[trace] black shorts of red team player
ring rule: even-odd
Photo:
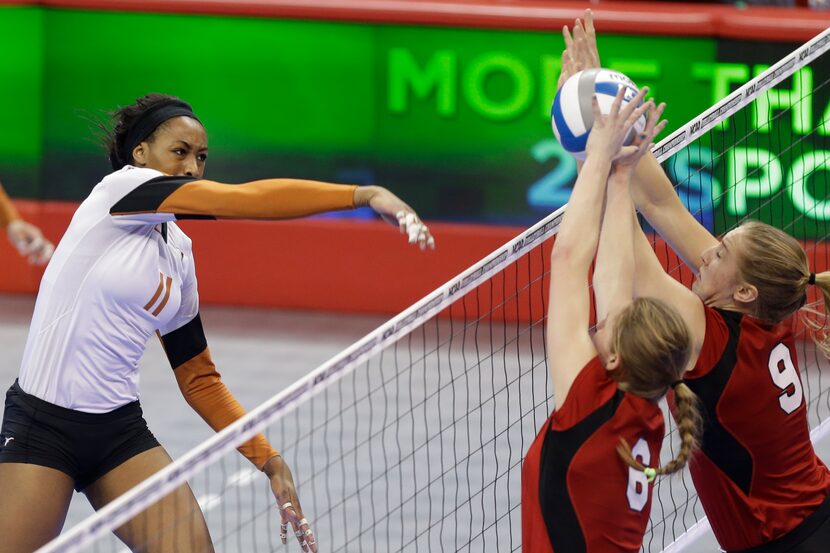
[[[0,436],[0,463],[20,463],[33,464],[57,469],[73,478],[75,490],[81,491],[107,473],[135,455],[158,446],[158,442],[148,428],[138,401],[130,403],[107,413],[97,414],[72,410],[52,404],[24,392],[16,381],[7,392]]]
[[[809,516],[790,532],[775,540],[755,547],[731,553],[825,553],[830,552],[830,494],[820,506]]]

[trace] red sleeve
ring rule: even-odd
[[[607,371],[597,355],[584,366],[572,384],[562,406],[556,409],[552,417],[551,430],[565,430],[575,425],[613,397],[617,389],[616,382],[609,378]]]
[[[729,339],[729,330],[723,316],[715,309],[704,305],[706,322],[704,341],[697,361],[693,369],[686,374],[684,378],[697,378],[705,375],[714,368],[716,364],[721,358]]]

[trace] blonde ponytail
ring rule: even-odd
[[[807,278],[814,280],[813,284],[820,292],[822,296],[822,300],[803,308],[802,322],[812,331],[812,338],[818,348],[826,358],[830,358],[830,328],[828,328],[827,313],[830,313],[830,272],[826,271],[821,273],[813,274]],[[824,303],[824,310],[823,312],[816,309],[818,303]]]

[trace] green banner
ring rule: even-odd
[[[747,218],[768,222],[800,238],[825,238],[830,217],[830,82],[830,60],[825,57],[797,71],[774,88],[758,96],[756,100],[669,160],[664,166],[687,205],[713,231],[720,234]],[[768,67],[764,60],[777,60],[790,54],[794,47],[782,45],[749,45],[735,42],[722,42],[719,46],[719,58],[725,60],[714,64],[696,66],[699,75],[711,77],[715,98],[719,99],[747,81],[763,73]]]
[[[16,84],[0,90],[5,133],[0,139],[0,178],[5,178],[13,195],[81,200],[109,169],[94,122],[107,119],[107,112],[151,91],[177,95],[190,102],[210,133],[209,178],[226,182],[239,182],[265,177],[283,176],[387,186],[407,199],[426,219],[529,224],[566,202],[575,173],[573,162],[553,139],[549,117],[563,43],[559,33],[442,28],[164,14],[151,14],[0,7],[0,45],[13,54],[0,60],[3,81]],[[762,60],[732,60],[715,39],[607,35],[599,39],[604,66],[624,72],[640,85],[649,85],[656,99],[668,102],[669,129],[683,124],[728,92],[757,63],[773,63],[788,50],[786,45]]]

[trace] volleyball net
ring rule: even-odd
[[[217,551],[280,551],[279,517],[268,481],[234,450],[256,432],[264,432],[292,468],[303,510],[313,527],[321,551],[338,552],[492,551],[509,552],[521,550],[521,467],[524,454],[552,408],[546,346],[544,336],[551,239],[557,230],[564,208],[547,217],[312,372],[41,549],[45,552],[122,550],[112,532],[187,481],[200,501]],[[823,55],[830,46],[830,29],[766,70],[657,145],[654,152],[693,214],[716,234],[724,233],[747,217],[773,223],[803,241],[815,271],[828,270],[827,223],[830,219],[830,107],[830,79],[830,61]],[[687,473],[659,479],[654,489],[651,518],[643,545],[643,551],[681,550],[705,525],[704,515]],[[800,327],[799,357],[811,426],[817,434],[830,417],[830,375],[827,365]],[[163,515],[158,525],[147,529],[142,550],[157,550],[179,522]],[[654,246],[667,270],[687,284],[692,275],[659,239]],[[674,457],[679,441],[671,418],[666,412],[667,434],[661,457],[664,462]],[[288,550],[300,550],[289,532]]]

